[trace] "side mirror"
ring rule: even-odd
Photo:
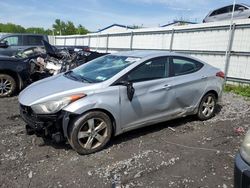
[[[127,87],[127,96],[130,101],[132,101],[134,94],[135,90],[133,86],[133,83],[128,81],[123,81],[119,83],[119,85],[123,85]]]
[[[3,41],[5,42],[0,42],[0,48],[8,48],[8,46],[9,46],[7,41]]]

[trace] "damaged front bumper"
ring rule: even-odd
[[[55,114],[47,114],[43,115],[39,114],[35,114],[31,108],[32,107],[21,105],[20,103],[20,114],[22,118],[27,124],[29,129],[39,136],[45,137],[48,138],[53,138],[56,136],[55,140],[58,141],[62,139],[68,138],[67,132],[69,121],[69,119],[70,113],[63,111],[61,111]]]

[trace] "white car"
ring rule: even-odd
[[[207,15],[203,21],[203,23],[212,22],[218,21],[227,20],[231,19],[233,7],[233,5],[229,5],[212,11]],[[245,4],[236,4],[235,6],[234,19],[245,19],[250,18],[250,6]]]

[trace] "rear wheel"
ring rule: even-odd
[[[16,89],[16,82],[14,78],[9,75],[5,74],[0,74],[0,98],[3,97],[12,96]]]
[[[110,139],[112,134],[112,123],[109,117],[109,116],[102,112],[97,111],[93,111],[85,114],[77,118],[70,124],[69,131],[69,142],[73,149],[74,149],[80,154],[88,154],[93,153],[100,150],[104,148]]]
[[[215,109],[217,104],[217,100],[214,94],[213,93],[209,93],[205,95],[202,99],[199,106],[198,113],[197,115],[200,120],[205,120],[209,119],[214,116],[215,112]]]

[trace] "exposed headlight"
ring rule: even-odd
[[[240,150],[240,153],[243,159],[250,164],[250,129],[246,134]]]
[[[49,114],[56,113],[71,103],[77,100],[86,96],[85,94],[80,94],[82,95],[75,95],[67,97],[62,98],[57,100],[53,100],[38,104],[32,105],[31,107],[33,111],[37,114]]]

